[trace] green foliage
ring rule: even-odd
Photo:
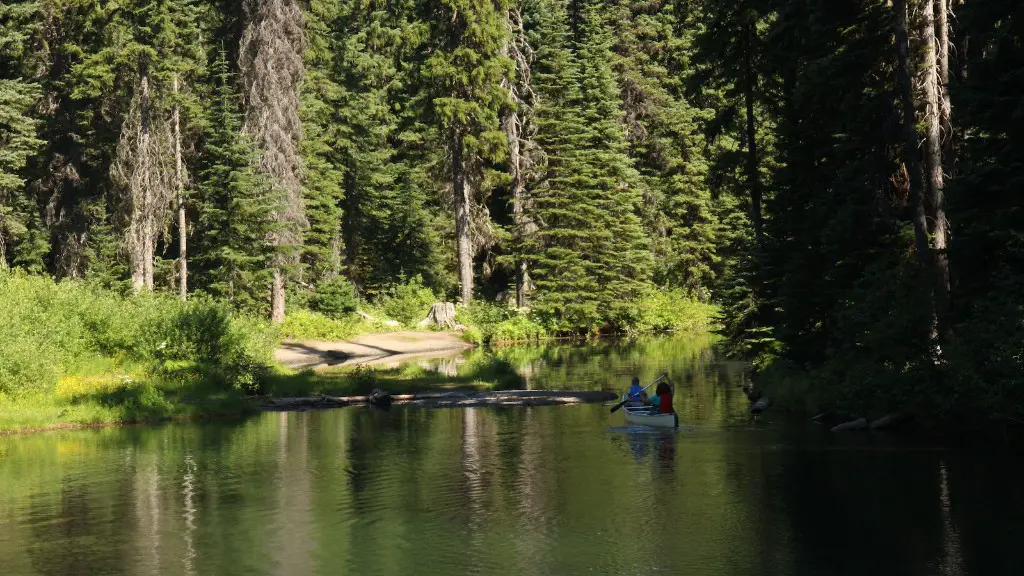
[[[418,275],[410,278],[407,282],[396,284],[386,289],[373,304],[389,319],[394,320],[406,326],[412,326],[425,318],[432,304],[439,300],[436,294],[429,288],[424,286],[422,278]]]
[[[54,283],[47,279],[16,274],[0,274],[0,297],[9,304],[9,319],[0,329],[5,345],[0,352],[0,393],[15,395],[34,393],[53,393],[59,377],[76,373],[104,356],[142,364],[155,374],[184,363],[199,366],[231,388],[256,388],[261,373],[270,362],[276,335],[263,323],[232,316],[224,306],[209,300],[197,299],[184,303],[161,295],[125,299],[77,282]]]
[[[257,171],[257,154],[251,138],[242,131],[238,96],[234,88],[234,76],[229,72],[225,52],[221,49],[212,70],[216,81],[215,97],[210,115],[209,131],[204,142],[204,154],[199,173],[203,183],[196,203],[197,217],[194,236],[195,270],[198,285],[214,296],[228,301],[238,310],[261,315],[267,310],[266,296],[271,276],[268,266],[275,253],[272,237],[277,228],[273,215],[275,206],[267,200],[273,188],[269,179]]]
[[[605,17],[595,5],[586,4],[585,26],[578,54],[571,50],[565,5],[557,0],[538,3],[529,35],[536,47],[538,63],[535,72],[537,142],[548,158],[541,179],[529,191],[528,218],[545,223],[529,241],[530,270],[537,287],[533,310],[558,333],[592,333],[625,317],[626,303],[635,299],[648,283],[651,267],[651,257],[638,214],[640,207],[640,180],[626,153],[626,142],[620,126],[620,98],[611,68],[610,31]]]
[[[354,287],[348,279],[342,276],[337,276],[318,284],[310,303],[314,310],[335,319],[340,319],[350,316],[358,309],[359,300]]]
[[[546,328],[526,315],[518,314],[510,318],[498,323],[491,328],[488,341],[492,343],[530,342],[545,339],[549,335]]]
[[[720,309],[714,305],[700,302],[679,289],[652,289],[635,302],[634,316],[629,320],[627,325],[630,331],[645,333],[670,331],[693,332],[702,332],[714,329]]]
[[[344,340],[366,331],[360,319],[356,318],[336,318],[310,311],[298,309],[299,310],[290,310],[280,328],[282,338],[294,340]]]

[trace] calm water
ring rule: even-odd
[[[52,433],[0,439],[0,574],[504,574],[876,575],[1024,574],[1024,499],[1019,488],[1022,468],[1010,454],[983,454],[977,446],[946,449],[901,438],[862,434],[834,436],[810,424],[746,420],[742,364],[719,361],[705,339],[675,339],[603,346],[505,350],[501,358],[531,386],[578,388],[621,387],[635,370],[648,378],[668,368],[678,384],[676,406],[689,428],[673,434],[625,427],[621,415],[601,406],[434,410],[396,407],[389,412],[357,407],[318,412],[270,413],[245,421]],[[444,370],[466,370],[472,359]]]

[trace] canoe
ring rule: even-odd
[[[652,411],[650,407],[638,407],[624,406],[623,409],[625,413],[626,422],[630,424],[656,427],[673,428],[678,427],[678,415],[675,413],[665,413],[663,414]]]

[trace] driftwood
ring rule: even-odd
[[[423,327],[432,325],[445,330],[456,328],[455,313],[455,307],[453,303],[445,302],[439,302],[432,305],[427,315],[423,320],[419,322],[419,326]]]
[[[495,392],[452,391],[389,395],[392,403],[430,407],[517,406],[531,406],[597,403],[618,399],[617,395],[611,392],[591,391],[510,390]],[[374,398],[373,394],[365,396],[352,396],[336,397],[324,395],[313,397],[271,399],[262,407],[266,410],[301,410],[317,408],[329,408],[373,403]]]
[[[869,427],[874,430],[891,428],[900,424],[907,418],[907,414],[900,412],[895,412],[886,415],[871,422]]]
[[[836,425],[831,430],[832,432],[836,432],[856,430],[867,428],[868,424],[867,420],[863,417],[855,420]]]

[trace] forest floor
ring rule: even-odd
[[[463,340],[460,333],[450,332],[401,331],[397,332],[364,335],[344,341],[320,341],[316,340],[288,341],[281,343],[275,352],[274,360],[288,368],[298,370],[349,367],[358,365],[373,366],[387,365],[420,357],[453,355],[474,347],[474,345]]]

